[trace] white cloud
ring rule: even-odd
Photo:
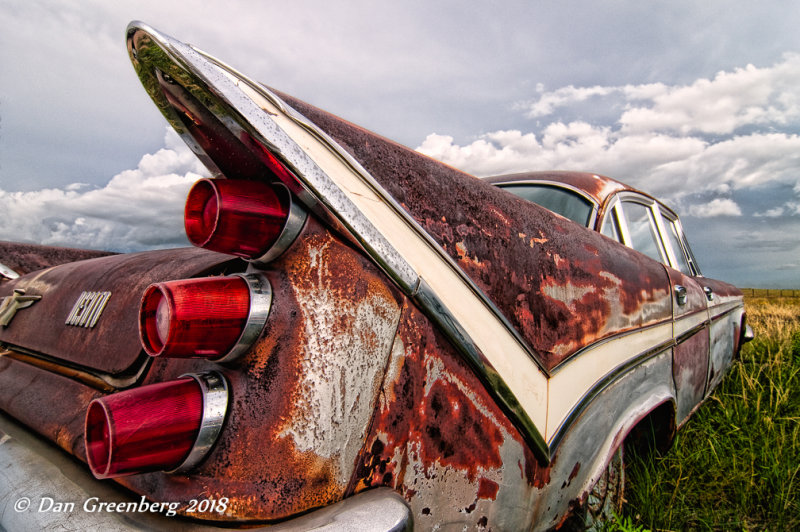
[[[800,83],[800,54],[787,53],[778,64],[765,68],[757,68],[751,65],[736,69],[732,72],[720,72],[712,79],[699,79],[691,84],[682,86],[670,86],[662,83],[604,87],[600,86],[584,87],[567,86],[550,92],[544,92],[534,101],[521,104],[527,111],[527,116],[535,118],[551,115],[561,108],[573,106],[593,97],[622,96],[628,101],[628,107],[617,119],[623,131],[630,133],[657,131],[668,131],[682,134],[697,133],[727,135],[744,126],[763,125],[785,126],[800,120],[800,92],[796,91]]]
[[[769,68],[746,67],[719,73],[711,80],[701,79],[684,86],[669,86],[662,83],[619,87],[563,88],[544,94],[526,108],[529,115],[540,118],[562,106],[571,105],[591,97],[624,96],[626,105],[618,110],[614,125],[600,125],[578,120],[565,123],[556,117],[549,123],[541,124],[538,131],[503,130],[484,134],[467,144],[459,145],[448,135],[431,135],[419,146],[419,151],[476,175],[484,176],[532,170],[564,169],[595,172],[608,175],[658,196],[668,202],[681,204],[692,216],[742,216],[742,207],[730,199],[732,194],[759,187],[791,186],[800,197],[800,136],[792,132],[800,123],[800,54],[786,54],[781,62]],[[797,202],[784,206],[785,198],[776,198],[782,204],[767,208],[772,216],[795,214]],[[702,204],[692,205],[697,199],[702,196]]]
[[[727,199],[717,198],[704,205],[694,205],[690,207],[689,212],[691,215],[699,218],[707,218],[723,216],[742,216],[741,208],[731,199]]]
[[[794,216],[800,216],[800,201],[790,201],[780,206],[769,209],[763,212],[755,213],[754,216],[761,218],[778,218]]]
[[[85,184],[76,183],[60,188],[52,188],[26,192],[12,192],[0,190],[0,211],[5,213],[0,231],[0,240],[29,241],[43,244],[125,251],[164,246],[188,244],[183,233],[183,205],[191,184],[208,173],[170,127],[166,135],[164,148],[142,157],[136,169],[126,170],[116,175],[102,188],[89,189]]]
[[[575,87],[571,85],[550,92],[546,92],[541,95],[538,100],[520,105],[527,108],[527,116],[531,118],[543,117],[551,114],[558,108],[584,101],[596,96],[605,96],[615,91],[615,87],[604,87],[600,86],[588,87]],[[541,85],[536,87],[541,91]]]
[[[785,208],[781,206],[782,207],[776,207],[768,210],[762,213],[757,213],[753,216],[759,217],[772,218],[777,218],[783,216],[785,213]]]
[[[800,95],[797,90],[800,79],[800,54],[785,54],[782,62],[768,68],[757,68],[751,65],[728,72],[720,72],[712,79],[699,79],[690,85],[672,87],[664,85],[646,93],[635,87],[623,89],[628,97],[651,104],[644,107],[632,106],[618,119],[626,131],[668,130],[686,134],[694,132],[699,133],[728,135],[745,126],[765,125],[784,126],[800,119]]]

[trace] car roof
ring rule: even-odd
[[[529,182],[561,184],[578,190],[591,199],[598,205],[602,206],[610,196],[621,191],[629,191],[638,193],[648,197],[648,195],[625,184],[606,176],[587,172],[565,171],[535,171],[487,177],[483,180],[495,185],[506,184],[521,184]]]

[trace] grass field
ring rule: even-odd
[[[747,299],[746,304],[748,319],[756,334],[756,339],[745,346],[740,360],[736,361],[721,385],[680,431],[671,450],[661,457],[653,453],[627,457],[625,507],[613,530],[800,530],[800,298],[779,299]]]

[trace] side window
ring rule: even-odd
[[[607,237],[622,243],[621,232],[619,228],[619,221],[617,217],[617,213],[616,208],[612,208],[608,213],[603,222],[601,233]]]
[[[658,233],[652,215],[652,209],[649,207],[640,203],[631,201],[623,201],[622,204],[623,211],[627,224],[631,239],[631,247],[636,250],[656,260],[666,264],[668,261],[662,256],[662,252],[660,247]]]
[[[661,214],[663,225],[666,231],[666,238],[675,258],[677,268],[683,273],[687,275],[693,275],[693,273],[681,242],[680,233],[678,229],[676,221],[668,218]]]
[[[537,204],[586,227],[590,221],[594,206],[589,200],[566,188],[551,185],[535,184],[524,184],[520,185],[501,185],[502,188],[522,198]]]
[[[694,275],[699,276],[703,276],[696,259],[693,254],[685,233],[682,233],[682,241],[684,245],[684,249],[686,253],[692,269],[694,271]]]

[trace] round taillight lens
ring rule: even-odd
[[[246,326],[250,312],[250,290],[245,279],[238,276],[231,276],[173,281],[153,284],[146,289],[141,302],[139,330],[143,348],[151,356],[190,358],[221,358],[233,348]]]
[[[186,375],[177,380],[150,385],[109,395],[92,401],[87,411],[85,427],[85,445],[88,464],[96,478],[109,478],[154,471],[187,471],[196,466],[207,454],[220,434],[227,411],[229,401],[227,381],[221,373],[211,373]]]
[[[185,208],[185,228],[189,240],[198,247],[251,259],[262,257],[279,238],[289,216],[290,202],[288,197],[281,200],[273,187],[263,182],[221,179],[204,179],[196,182],[189,193]]]
[[[109,478],[151,471],[172,470],[181,465],[189,454],[197,438],[202,423],[203,411],[203,396],[201,388],[193,378],[187,377],[180,380],[150,385],[110,395],[91,402],[87,411],[85,437],[88,463],[96,478]]]
[[[272,302],[272,289],[268,280],[263,274],[251,273],[224,277],[212,277],[164,282],[151,285],[145,290],[141,303],[139,321],[139,331],[143,348],[150,356],[185,358],[206,358],[218,361],[230,361],[244,354],[260,336],[268,318]]]

